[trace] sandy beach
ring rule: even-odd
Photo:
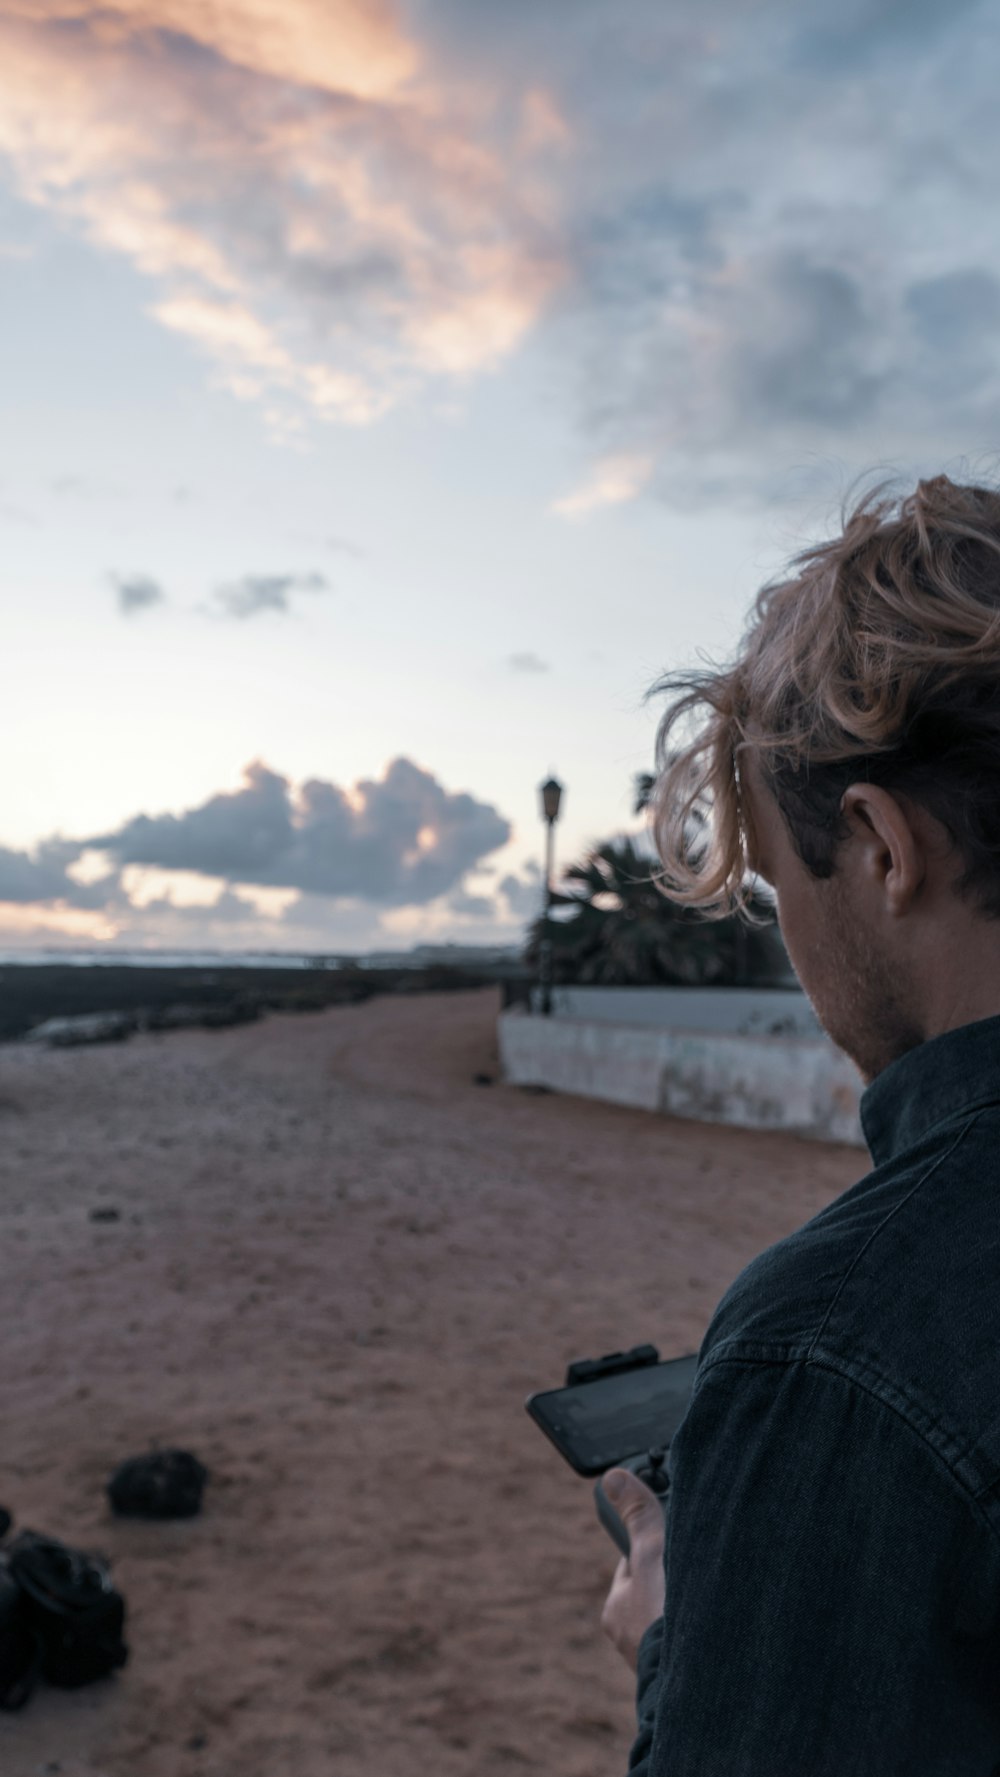
[[[598,1626],[616,1555],[595,1517],[590,1483],[573,1475],[522,1410],[527,1392],[561,1383],[567,1362],[651,1339],[665,1356],[696,1350],[717,1300],[745,1262],[845,1190],[866,1168],[863,1153],[786,1136],[709,1127],[564,1097],[472,1083],[477,1072],[497,1076],[494,988],[458,994],[392,997],[225,1030],[140,1035],[121,1045],[70,1051],[0,1046],[0,1202],[4,1279],[0,1501],[25,1525],[106,1553],[128,1604],[129,1664],[119,1676],[72,1693],[40,1688],[21,1715],[0,1716],[0,1765],[7,1777],[415,1777],[499,1777],[524,1768],[551,1777],[608,1777],[623,1771],[633,1731],[632,1678]],[[212,1471],[200,1518],[161,1525],[112,1520],[102,1488],[114,1464],[159,1442],[192,1448]],[[118,1221],[91,1221],[99,1207],[118,1209]]]

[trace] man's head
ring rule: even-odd
[[[653,811],[666,895],[716,918],[744,904],[755,873],[772,885],[785,946],[821,1023],[869,1081],[890,1061],[933,1034],[1000,1011],[1000,494],[980,487],[957,487],[941,476],[899,503],[870,494],[851,514],[840,537],[796,557],[796,575],[762,588],[736,660],[724,670],[670,674],[657,689],[683,691],[661,721]],[[708,713],[699,733],[683,751],[670,746],[677,721],[701,704]],[[695,849],[689,843],[691,815],[707,809],[709,820]]]

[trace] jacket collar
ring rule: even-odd
[[[858,1104],[862,1128],[874,1165],[881,1166],[921,1140],[939,1125],[993,1103],[1000,1103],[1000,1013],[930,1038],[891,1062],[865,1089]]]

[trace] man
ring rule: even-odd
[[[724,1295],[703,1341],[691,1405],[671,1447],[666,1534],[660,1502],[627,1470],[605,1477],[633,1544],[614,1576],[601,1624],[637,1672],[638,1731],[628,1768],[647,1777],[984,1777],[1000,1774],[1000,494],[939,478],[898,503],[872,495],[855,510],[839,539],[799,556],[792,578],[763,589],[735,665],[664,680],[687,691],[661,724],[655,827],[669,896],[718,916],[756,872],[772,885],[783,938],[801,983],[829,1037],[855,1061],[864,1084],[859,1113],[874,1169],[810,1222],[753,1260]],[[693,806],[711,805],[711,844],[692,860],[683,841]],[[679,715],[706,704],[709,720],[683,753],[666,749]]]

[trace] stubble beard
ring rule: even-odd
[[[823,990],[813,1002],[817,1018],[832,1041],[855,1064],[866,1086],[892,1062],[923,1042],[925,1034],[909,1002],[906,984],[893,960],[873,943],[864,924],[846,904],[837,879],[830,881],[824,925]]]

